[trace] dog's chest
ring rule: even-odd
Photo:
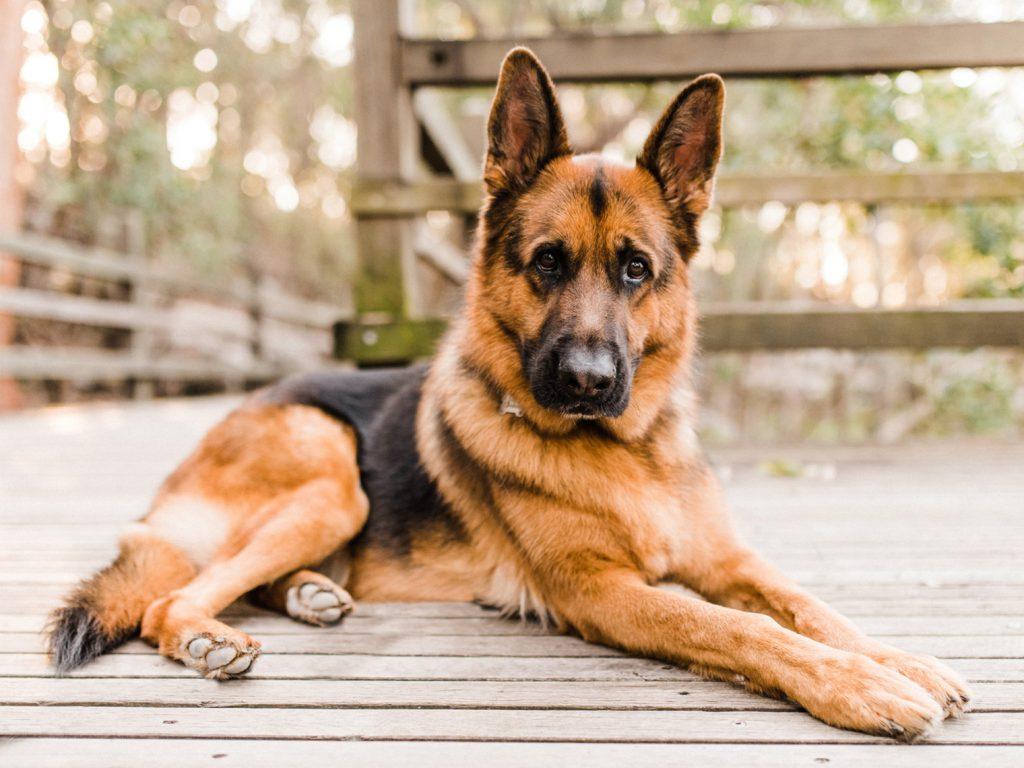
[[[676,489],[664,482],[653,482],[642,489],[621,491],[614,513],[615,531],[649,581],[661,580],[671,572],[675,563],[684,556],[690,536],[680,497]]]

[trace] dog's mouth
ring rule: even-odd
[[[565,404],[556,408],[559,413],[582,420],[619,416],[623,412],[628,401],[628,396],[620,406],[616,404],[612,406],[585,401],[578,401]]]
[[[609,415],[598,408],[592,403],[578,402],[547,409],[577,420],[593,420],[605,417]],[[501,408],[502,413],[519,417],[523,415],[523,408],[507,393],[502,401]]]

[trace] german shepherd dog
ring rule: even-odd
[[[697,222],[708,206],[721,147],[724,84],[717,75],[701,76],[683,89],[656,123],[633,168],[592,155],[573,156],[550,78],[530,51],[519,48],[505,58],[489,118],[483,208],[465,304],[428,368],[307,374],[260,391],[215,427],[162,486],[147,516],[125,533],[117,560],[79,586],[52,622],[51,651],[57,670],[64,673],[136,634],[208,678],[223,679],[247,673],[260,651],[259,642],[215,617],[244,594],[297,620],[320,626],[337,622],[358,601],[479,601],[522,616],[532,616],[593,642],[680,664],[712,678],[742,682],[753,691],[788,698],[832,725],[913,741],[966,708],[970,694],[958,676],[934,658],[907,653],[874,640],[765,562],[734,535],[717,482],[694,437],[696,399],[690,374],[698,328],[687,263],[698,249]],[[345,561],[344,576],[328,579],[324,563]],[[684,585],[707,600],[656,586],[660,581]]]

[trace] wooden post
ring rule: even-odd
[[[124,223],[125,246],[129,256],[144,268],[149,266],[145,219],[141,211],[135,209],[128,211]],[[132,356],[143,363],[152,362],[155,350],[155,335],[152,329],[143,327],[133,329],[131,343]],[[152,311],[156,309],[159,295],[149,280],[140,276],[131,282],[131,301],[141,308]],[[131,380],[131,394],[134,399],[152,399],[155,394],[155,381],[139,378]]]
[[[12,232],[20,229],[23,206],[23,191],[17,181],[15,172],[18,161],[16,136],[18,131],[17,105],[19,94],[18,80],[23,51],[21,21],[25,0],[0,0],[0,74],[0,232]],[[15,379],[0,378],[0,411],[16,408],[22,403],[20,390]],[[13,257],[0,252],[0,286],[18,286],[21,265]],[[15,332],[15,322],[12,316],[0,313],[0,348],[13,343]]]
[[[354,27],[355,113],[358,129],[357,173],[361,182],[401,183],[411,180],[418,155],[418,138],[410,93],[402,84],[400,55],[401,47],[400,32],[405,0],[355,0],[353,7]],[[412,250],[412,216],[378,217],[356,214],[358,272],[355,288],[356,322],[375,321],[401,321],[407,317],[409,305],[406,280],[414,257]],[[363,346],[376,346],[378,339],[371,330],[360,335]],[[392,362],[404,362],[408,353],[396,348]]]
[[[249,293],[245,308],[250,320],[249,348],[252,356],[252,364],[255,368],[266,359],[264,291],[266,281],[255,260],[251,259],[247,263],[248,275],[248,289]],[[224,386],[226,391],[230,393],[239,393],[244,391],[248,380],[244,375],[227,374],[224,378]]]

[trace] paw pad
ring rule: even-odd
[[[299,586],[291,587],[287,594],[287,611],[291,617],[314,625],[321,626],[335,623],[352,610],[353,604],[348,593],[340,589],[313,582],[307,582]]]
[[[222,679],[242,675],[249,671],[260,652],[258,644],[252,643],[240,644],[228,641],[225,637],[212,637],[208,635],[199,635],[192,638],[185,647],[188,656],[185,660],[186,664],[208,678]]]

